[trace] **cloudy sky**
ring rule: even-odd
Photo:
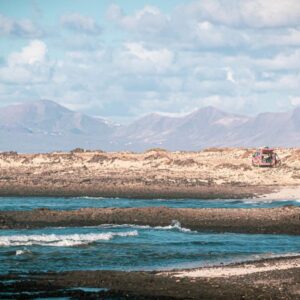
[[[212,105],[228,111],[250,114],[266,111],[279,111],[291,109],[300,104],[300,0],[200,0],[196,1],[162,0],[100,0],[0,0],[0,105],[23,103],[39,99],[51,99],[70,108],[124,122],[150,112],[160,112],[180,114],[208,105]]]

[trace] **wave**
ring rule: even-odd
[[[117,236],[123,237],[130,236],[137,236],[139,232],[135,231],[121,232],[117,232],[100,233],[80,234],[60,235],[52,234],[30,235],[20,235],[4,236],[0,236],[0,247],[13,246],[25,246],[38,245],[45,246],[68,247],[85,245],[101,240],[110,240]],[[17,255],[24,254],[19,251]]]
[[[262,260],[272,258],[288,258],[299,257],[300,253],[296,252],[289,252],[285,253],[268,253],[256,254],[249,256],[255,260]]]
[[[173,229],[183,232],[193,232],[190,229],[182,227],[180,222],[176,220],[173,220],[171,224],[172,225],[166,226],[157,226],[153,227],[154,229],[169,230],[175,230]]]
[[[118,200],[122,198],[116,197],[102,197],[98,196],[100,197],[94,196],[79,196],[77,197],[73,197],[76,199],[83,199],[98,200]]]
[[[73,197],[76,199],[85,199],[96,200],[109,199],[104,197],[100,197],[86,196],[81,196],[77,197]]]
[[[148,229],[167,230],[175,230],[183,232],[196,232],[184,227],[182,227],[180,222],[176,220],[173,220],[170,225],[164,226],[154,226],[146,225],[126,224],[104,224],[96,226],[84,226],[84,228],[103,228],[107,229],[111,228],[122,228],[127,227],[137,229]]]
[[[21,250],[16,250],[15,255],[17,256],[25,254],[29,254],[33,253],[29,250],[25,249]]]
[[[264,204],[272,204],[288,202],[295,203],[299,203],[300,201],[300,200],[286,199],[264,199],[258,198],[260,199],[247,199],[229,200],[223,200],[229,203],[237,204],[241,203],[242,204],[251,204],[255,205]]]

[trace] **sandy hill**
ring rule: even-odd
[[[4,153],[0,154],[0,189],[2,194],[12,194],[16,193],[39,194],[85,195],[140,196],[154,197],[159,195],[172,197],[177,196],[207,197],[211,194],[223,197],[248,196],[273,191],[285,187],[298,187],[300,183],[300,149],[293,148],[276,150],[283,163],[277,168],[259,168],[251,166],[251,155],[255,149],[239,148],[211,148],[198,152],[169,152],[159,149],[150,150],[143,153],[121,152],[92,152],[79,150],[71,152],[57,152],[46,154],[28,154]]]

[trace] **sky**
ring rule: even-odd
[[[176,115],[186,113],[205,106],[214,106],[226,111],[251,115],[267,111],[286,111],[300,105],[300,0],[204,0],[192,1],[166,0],[162,1],[154,0],[100,0],[0,0],[0,106],[27,102],[43,99],[53,100],[71,109],[125,123],[140,116],[154,112]]]

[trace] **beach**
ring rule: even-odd
[[[7,290],[12,289],[19,292],[41,290],[43,296],[73,296],[81,297],[89,295],[92,299],[97,296],[112,299],[236,299],[298,299],[300,290],[300,266],[299,257],[268,259],[257,262],[248,262],[214,268],[203,268],[194,270],[159,272],[129,272],[107,271],[94,271],[51,273],[33,274],[25,281],[19,281],[18,275],[0,276],[1,281],[9,280],[13,282],[7,285]],[[97,292],[84,293],[85,288],[95,287],[102,288],[102,291]],[[62,288],[70,288],[69,292],[63,293]]]
[[[0,274],[0,298],[11,299],[26,297],[58,297],[128,299],[294,299],[300,298],[300,263],[299,259],[300,209],[297,202],[300,198],[300,149],[277,149],[282,164],[275,168],[259,168],[251,166],[251,157],[254,149],[228,148],[220,149],[212,148],[197,152],[170,152],[160,149],[154,149],[144,153],[88,151],[81,150],[40,154],[18,154],[13,152],[0,154],[0,201],[10,201],[11,206],[0,208],[1,254],[12,262],[7,265],[13,272]],[[71,255],[70,261],[60,262],[64,255]],[[105,249],[111,249],[113,254],[106,259]],[[44,271],[43,260],[48,261],[49,268]],[[99,258],[91,264],[91,253]],[[125,263],[124,248],[130,260]],[[75,206],[70,210],[65,201]],[[96,207],[84,205],[85,201]],[[23,269],[17,267],[22,261]],[[153,261],[161,262],[154,266]],[[99,207],[101,202],[108,203]],[[24,208],[18,208],[24,202]],[[32,206],[25,206],[28,201]],[[172,200],[170,205],[166,199]],[[128,205],[122,206],[128,200]]]

